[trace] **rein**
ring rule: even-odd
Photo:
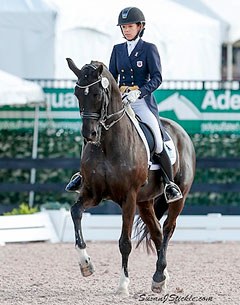
[[[125,109],[124,107],[118,111],[111,114],[108,114],[108,107],[110,98],[109,95],[109,80],[105,77],[101,76],[98,80],[94,82],[84,86],[82,86],[77,83],[76,84],[77,87],[81,89],[85,89],[84,91],[84,95],[88,95],[89,93],[89,87],[90,87],[100,82],[102,87],[104,91],[104,100],[102,104],[101,112],[100,113],[92,112],[88,112],[80,111],[80,115],[81,115],[83,119],[89,119],[98,120],[99,122],[99,126],[98,141],[96,142],[100,142],[101,134],[101,129],[102,127],[107,131],[118,122],[122,119],[125,114]],[[114,116],[118,116],[121,115],[110,123],[109,124],[105,123],[110,119],[116,117]]]

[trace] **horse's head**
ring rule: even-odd
[[[109,82],[107,78],[102,75],[104,69],[103,64],[96,62],[83,66],[82,69],[78,69],[74,62],[68,57],[67,60],[69,67],[74,73],[77,76],[78,80],[76,84],[74,93],[77,98],[79,103],[80,113],[83,119],[82,134],[85,140],[89,142],[96,142],[98,133],[99,126],[99,122],[102,118],[104,112],[108,102],[107,91],[109,86]]]

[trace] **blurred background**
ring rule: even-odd
[[[77,103],[73,95],[73,89],[76,79],[67,66],[65,58],[70,56],[79,67],[95,59],[108,65],[113,45],[124,41],[119,28],[116,26],[119,12],[125,7],[137,6],[144,12],[146,19],[146,28],[143,39],[156,44],[162,60],[163,76],[163,83],[154,94],[158,102],[160,115],[174,119],[184,127],[193,140],[197,155],[197,170],[195,181],[185,207],[183,214],[205,214],[209,213],[240,214],[240,45],[240,20],[238,15],[240,4],[239,0],[199,0],[117,1],[37,0],[0,0],[0,168],[0,215],[25,202],[32,206],[50,206],[58,208],[72,204],[76,195],[64,193],[64,188],[70,176],[79,169],[82,140],[80,131],[81,123]],[[93,213],[119,213],[117,206],[108,202],[103,202],[99,208],[90,210]]]

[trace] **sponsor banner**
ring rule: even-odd
[[[166,117],[177,121],[189,133],[240,133],[240,90],[158,90],[154,93],[157,100],[160,116]]]
[[[156,90],[154,94],[157,101],[160,116],[166,117],[177,121],[189,133],[240,133],[240,90]],[[46,96],[46,107],[40,107],[39,116],[39,128],[45,128],[70,129],[79,130],[81,127],[81,120],[78,107],[78,103],[73,93],[73,88],[43,88]],[[31,129],[34,125],[35,111],[34,107],[17,107],[5,106],[0,108],[0,129]]]
[[[46,128],[67,129],[72,129],[79,130],[81,126],[81,120],[79,112],[78,103],[76,98],[73,93],[73,89],[65,88],[43,88],[45,93],[46,101],[46,106],[44,107],[41,106],[39,110],[39,128],[42,129]],[[34,106],[28,107],[19,107],[5,106],[0,108],[0,129],[32,129],[34,125],[35,114],[36,115]]]

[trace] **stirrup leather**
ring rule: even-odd
[[[170,181],[170,182],[165,184],[164,189],[164,195],[167,203],[169,203],[177,201],[183,198],[182,193],[179,187],[175,183]],[[175,188],[178,193],[175,197],[171,198],[171,195],[167,193],[167,188],[171,187],[171,186]]]

